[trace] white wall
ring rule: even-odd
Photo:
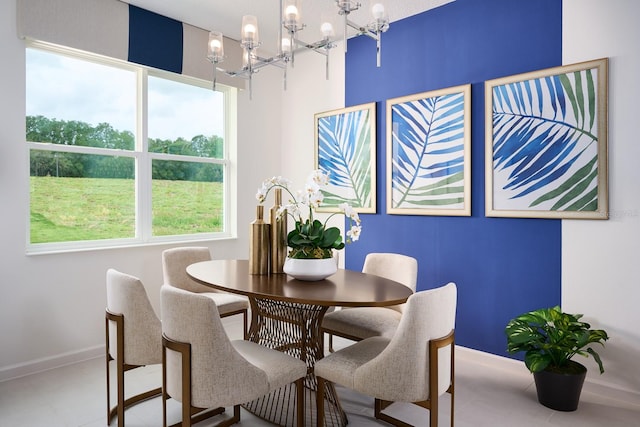
[[[640,25],[640,3],[635,0],[563,0],[563,63],[567,64],[604,57],[609,57],[609,195],[610,219],[606,221],[562,221],[562,306],[568,312],[585,313],[585,318],[592,326],[605,329],[611,337],[601,354],[606,372],[600,377],[593,361],[584,361],[589,368],[589,381],[608,383],[640,394],[640,372],[638,361],[640,354],[640,311],[637,306],[640,301],[640,169],[637,165],[640,158],[640,145],[638,141],[638,101],[640,97],[638,74],[640,67]]]
[[[161,285],[161,252],[168,246],[156,246],[49,255],[25,256],[25,247],[28,212],[28,156],[24,145],[25,125],[25,43],[16,37],[16,0],[0,1],[0,55],[3,59],[0,69],[0,179],[0,206],[2,213],[0,224],[0,358],[0,380],[102,354],[104,345],[105,271],[111,267],[139,276],[146,285],[154,307],[159,311],[159,289]],[[215,256],[222,258],[248,258],[248,225],[255,215],[255,193],[263,179],[280,170],[280,156],[282,95],[279,70],[262,70],[254,83],[253,101],[249,101],[247,92],[240,93],[239,100],[237,169],[238,173],[238,239],[216,242],[206,242]]]
[[[274,175],[281,175],[293,181],[292,189],[302,189],[308,175],[315,168],[314,114],[337,109],[344,107],[345,91],[344,52],[342,42],[330,51],[329,62],[329,80],[326,79],[325,68],[325,57],[317,53],[310,51],[299,54],[295,58],[295,66],[289,69],[287,76],[287,89],[283,94],[282,125],[282,157],[281,172]],[[330,220],[330,224],[344,230],[344,221],[342,216],[335,216]],[[339,259],[340,264],[344,266],[344,256]]]

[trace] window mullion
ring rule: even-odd
[[[136,237],[146,241],[150,239],[152,231],[151,220],[152,222],[152,170],[151,159],[148,152],[148,73],[143,68],[137,72],[137,116],[136,151],[138,154],[137,162],[136,185],[137,196],[136,197]]]

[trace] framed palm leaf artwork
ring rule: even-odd
[[[485,148],[486,216],[499,217],[601,219],[608,219],[607,156],[607,106],[608,62],[606,58],[492,80],[485,82],[486,141]]]
[[[315,114],[315,140],[316,144],[315,157],[316,167],[329,175],[329,185],[322,190],[324,199],[317,211],[324,212],[337,212],[340,204],[347,203],[360,213],[376,213],[376,104],[374,102],[341,109]]]
[[[458,216],[471,216],[471,141],[470,130],[471,116],[470,111],[471,85],[464,85],[387,100],[386,106],[387,131],[387,214]]]

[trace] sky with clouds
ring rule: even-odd
[[[105,66],[36,49],[27,49],[27,76],[26,115],[41,115],[51,119],[83,121],[95,126],[100,123],[108,123],[118,130],[135,131],[136,73],[126,69]],[[180,137],[189,140],[195,135],[224,136],[224,118],[215,111],[222,111],[223,97],[221,93],[156,77],[150,76],[148,94],[149,114],[148,127],[149,137],[174,140]]]

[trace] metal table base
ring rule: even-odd
[[[264,346],[284,352],[302,360],[307,364],[307,375],[305,379],[305,425],[315,426],[317,417],[316,400],[317,380],[314,373],[315,361],[323,358],[323,336],[320,330],[322,319],[328,308],[324,306],[297,303],[250,297],[252,318],[249,333],[249,339]],[[260,398],[243,405],[248,411],[263,419],[282,426],[295,426],[296,402],[295,384],[290,384]],[[325,426],[345,426],[347,422],[346,415],[341,407],[333,384],[327,383],[325,406]]]

